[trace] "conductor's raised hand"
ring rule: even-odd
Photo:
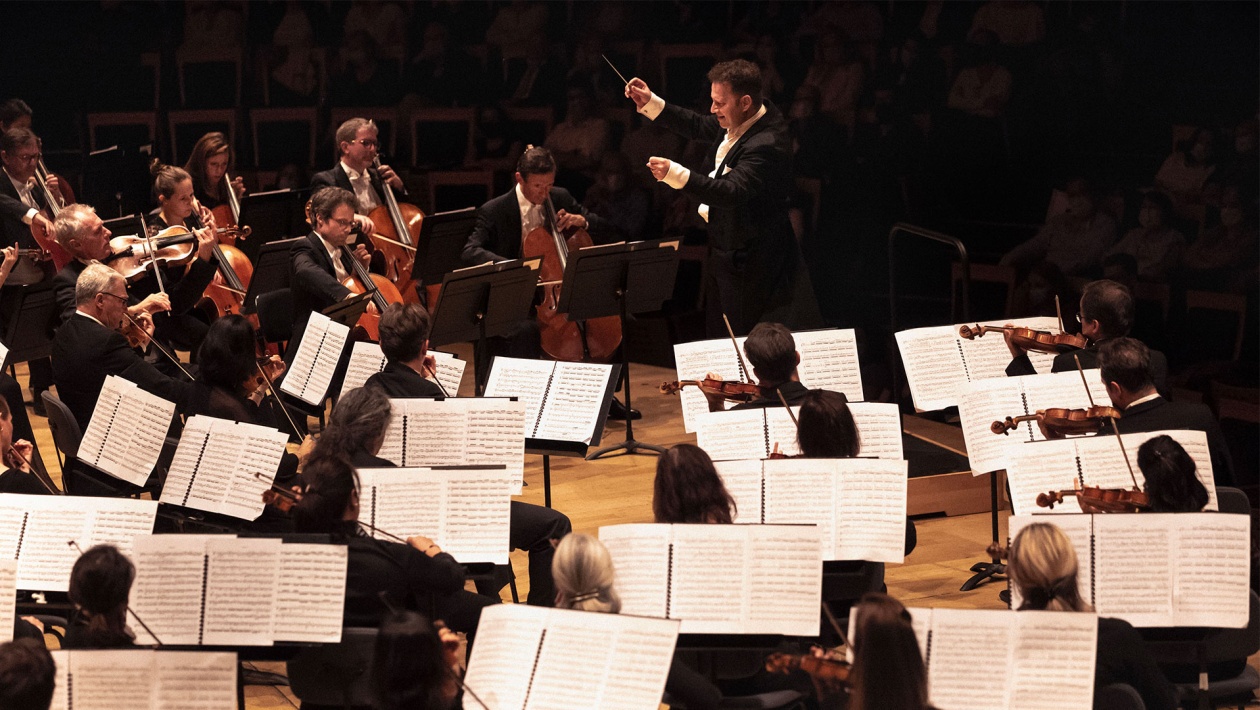
[[[649,158],[647,166],[655,179],[659,181],[664,179],[668,173],[672,164],[669,159],[654,156]]]
[[[626,85],[625,90],[625,96],[633,101],[638,109],[641,109],[651,100],[652,92],[648,86],[642,79],[635,77],[630,80]]]

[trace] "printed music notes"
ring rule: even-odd
[[[125,708],[129,710],[161,710],[177,707],[187,710],[234,710],[237,706],[237,654],[233,652],[209,652],[128,649],[124,650],[55,650],[51,652],[56,666],[56,678],[51,710],[72,710],[76,708]]]
[[[16,615],[17,574],[18,562],[12,559],[0,560],[0,643],[12,640]]]
[[[175,404],[143,390],[133,383],[118,376],[110,375],[105,379],[88,427],[81,441],[77,459],[103,472],[137,486],[143,486],[156,465],[175,412]]]
[[[798,453],[796,425],[786,410],[780,407],[772,407],[718,412],[705,412],[696,419],[697,442],[715,461],[767,458],[777,443],[780,454],[793,455]],[[848,405],[855,422],[860,441],[859,456],[903,460],[903,452],[900,415],[896,404],[855,402]],[[795,413],[800,407],[792,407]]]
[[[546,361],[496,357],[493,362],[484,393],[486,397],[516,397],[525,403],[525,431],[527,439],[578,443],[588,445],[598,441],[600,424],[615,386],[619,366],[611,365]]]
[[[442,400],[418,399],[391,399],[392,413],[379,456],[401,467],[460,466],[501,466],[507,469],[512,480],[513,495],[519,495],[523,485],[525,438],[525,404],[507,398],[457,398]]]
[[[335,376],[342,352],[349,337],[350,328],[334,321],[322,314],[315,312],[310,315],[297,352],[280,385],[281,391],[309,404],[318,405],[323,401]]]
[[[285,452],[288,436],[275,429],[206,416],[192,416],[186,423],[162,491],[160,502],[194,508],[250,520],[257,518],[263,511],[262,493],[269,489]]]

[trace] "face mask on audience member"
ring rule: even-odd
[[[1242,221],[1242,210],[1238,207],[1223,207],[1220,212],[1220,219],[1222,224],[1227,227],[1234,227]]]

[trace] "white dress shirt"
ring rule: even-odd
[[[713,168],[709,175],[710,179],[717,177],[717,173],[731,148],[749,129],[753,125],[767,113],[764,101],[758,111],[751,117],[740,125],[728,130],[726,135],[716,152]],[[670,168],[661,181],[673,188],[680,189],[686,185],[690,176],[690,170],[675,161],[671,161]],[[638,111],[654,122],[663,110],[666,102],[653,92],[650,100]],[[697,210],[707,224],[709,215],[709,205],[701,204]],[[730,172],[728,167],[725,172]]]
[[[359,214],[368,214],[379,205],[375,189],[372,184],[371,177],[367,170],[360,172],[349,167],[345,162],[341,160],[340,165],[347,175],[350,181],[359,204]]]
[[[349,274],[344,265],[341,258],[341,249],[333,245],[317,232],[316,233],[325,248],[333,264],[335,275],[338,281],[342,282],[349,278]]]
[[[525,236],[538,227],[543,226],[545,222],[543,215],[542,206],[531,203],[524,195],[521,187],[518,183],[515,188],[515,192],[520,211],[522,228],[521,236],[523,241]]]
[[[23,217],[23,222],[29,225],[39,210],[39,206],[32,193],[29,183],[20,183],[12,178],[3,168],[0,168],[4,173],[6,178],[11,182],[21,202],[29,208],[30,208]]]

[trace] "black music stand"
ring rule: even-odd
[[[476,208],[469,207],[461,210],[435,213],[424,218],[417,237],[416,252],[411,273],[406,276],[423,285],[440,283],[447,273],[463,268],[462,251],[476,223]]]
[[[526,317],[532,304],[541,265],[541,257],[500,262],[451,271],[443,277],[438,305],[433,317],[430,335],[430,347],[435,348],[448,344],[476,340],[474,367],[479,369],[486,355],[486,338],[507,335]],[[476,396],[482,396],[484,383],[476,381]]]
[[[153,180],[149,165],[153,157],[153,143],[136,146],[113,146],[90,152],[84,162],[83,189],[79,196],[80,201],[97,207],[102,217],[112,213],[120,217],[149,209]]]
[[[255,312],[258,297],[264,294],[289,287],[290,267],[290,253],[292,245],[303,239],[299,237],[266,243],[259,247],[253,260],[254,270],[242,307],[242,312],[247,314]]]
[[[588,247],[570,254],[566,265],[560,299],[556,309],[573,321],[583,321],[600,317],[619,316],[623,334],[621,349],[626,412],[631,411],[629,341],[625,336],[629,315],[659,310],[672,295],[679,262],[678,240],[634,242]],[[663,447],[634,440],[632,418],[626,417],[626,438],[622,443],[601,448],[586,456],[587,460],[593,460],[615,451],[624,451],[629,454],[639,453],[641,449],[659,454],[665,451]]]
[[[307,189],[294,190],[285,189],[247,194],[241,198],[239,224],[250,226],[251,232],[249,237],[237,240],[236,245],[256,265],[263,246],[273,242],[307,234],[312,230],[306,221],[305,206],[311,191]]]
[[[322,310],[321,313],[335,322],[352,329],[358,321],[364,314],[375,292],[366,292],[361,294],[357,294],[336,303]]]
[[[15,302],[11,310],[3,341],[11,346],[1,367],[6,367],[51,356],[50,324],[55,322],[60,313],[50,279],[38,284],[7,289],[14,292]]]

